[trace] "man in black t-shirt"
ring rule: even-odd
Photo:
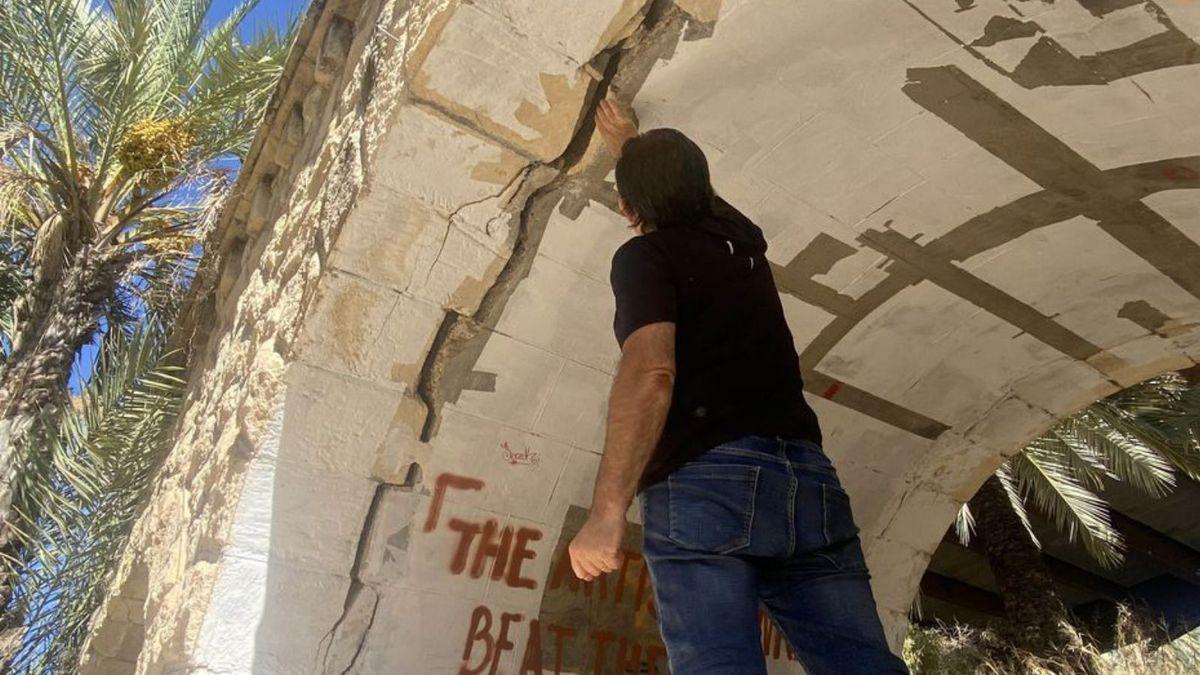
[[[616,301],[615,334],[622,351],[610,398],[606,440],[588,520],[568,548],[575,573],[585,581],[618,569],[628,507],[639,496],[644,529],[643,554],[651,572],[660,628],[674,675],[765,674],[758,616],[761,601],[810,673],[906,673],[903,663],[888,651],[847,497],[822,449],[818,418],[805,401],[798,358],[765,253],[767,245],[759,227],[714,194],[704,153],[682,133],[668,128],[640,133],[612,100],[604,100],[597,115],[597,127],[615,158],[620,209],[638,232],[613,256],[611,282]]]

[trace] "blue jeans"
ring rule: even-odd
[[[761,601],[810,675],[908,673],[904,664],[888,648],[869,583],[869,577],[846,493],[841,489],[834,468],[818,446],[807,441],[750,436],[720,445],[674,471],[666,480],[648,487],[640,496],[644,531],[643,553],[651,573],[659,623],[672,675],[759,675],[767,673],[758,615]]]

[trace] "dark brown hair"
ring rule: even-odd
[[[711,214],[714,197],[707,161],[703,152],[692,140],[676,129],[660,128],[647,131],[626,141],[616,167],[616,181],[619,194],[638,217],[639,223],[658,229],[693,225]]]

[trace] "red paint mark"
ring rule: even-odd
[[[490,673],[492,675],[496,673],[499,663],[501,654],[506,651],[511,650],[515,645],[509,638],[509,629],[511,624],[515,622],[519,622],[523,620],[523,615],[519,613],[515,613],[501,612],[500,630],[496,643],[497,647],[496,652],[496,656],[493,661]]]
[[[562,667],[562,663],[563,645],[564,637],[573,639],[576,634],[576,630],[571,628],[551,624],[547,629],[556,634],[556,650],[555,675],[561,675]]]
[[[594,666],[593,671],[593,675],[603,675],[606,658],[606,645],[616,637],[611,631],[593,631],[591,635],[595,648],[593,662]]]
[[[779,661],[781,657],[781,649],[785,650],[786,658],[791,661],[798,660],[784,639],[782,633],[766,612],[760,609],[758,613],[762,639],[762,651],[764,656]]]
[[[540,623],[539,619],[531,619],[529,633],[519,675],[543,675],[542,653]]]
[[[1162,169],[1163,176],[1171,180],[1194,180],[1200,177],[1200,173],[1189,167],[1174,165],[1167,165]]]
[[[558,561],[557,565],[554,566],[554,570],[549,583],[549,589],[553,590],[557,589],[562,585],[564,580],[566,580],[569,588],[573,591],[578,587],[578,580],[575,576],[570,564],[570,560],[568,551],[564,550]]]
[[[660,658],[666,657],[665,648],[658,644],[650,644],[646,651],[646,656],[648,668],[648,675],[659,675],[658,663]],[[667,671],[663,671],[664,675],[669,675]]]
[[[618,646],[615,673],[622,675],[629,673],[639,674],[641,671],[641,665],[642,645],[639,643],[627,641],[625,637],[620,637]]]
[[[449,473],[443,473],[438,476],[435,483],[435,487],[426,522],[423,528],[425,532],[431,532],[436,528],[447,488],[452,488],[462,490],[472,490],[477,491],[482,489],[485,483],[481,480],[457,475]]]
[[[620,604],[624,594],[626,577],[629,563],[636,557],[640,561],[642,556],[634,550],[622,549],[621,565],[618,576],[614,598],[614,604]]]
[[[486,605],[479,605],[473,611],[460,666],[459,675],[496,675],[505,653],[514,649],[514,627],[525,619],[522,614],[497,611]],[[609,630],[595,630],[589,634],[592,646],[593,675],[610,672],[620,675],[640,672],[644,656],[649,675],[668,675],[668,671],[660,667],[660,660],[666,658],[665,650],[657,640],[647,643],[638,643],[634,638],[617,634]],[[555,635],[554,675],[562,675],[564,650],[577,633],[576,628],[543,623],[532,617],[527,624],[527,636],[521,656],[518,675],[541,675],[546,667],[542,660],[549,657],[543,649],[543,629]],[[610,655],[609,647],[616,644],[614,670],[606,668]],[[498,627],[493,617],[496,613],[499,617]]]
[[[593,675],[610,672],[620,675],[641,673],[642,655],[645,654],[645,664],[649,675],[669,675],[668,670],[660,670],[659,661],[666,656],[664,648],[657,642],[642,644],[623,636],[617,636],[612,631],[598,630],[591,633],[594,648],[593,659]],[[605,670],[608,654],[608,645],[615,641],[617,645],[615,666],[611,671]]]
[[[830,384],[822,394],[822,397],[826,399],[830,399],[838,393],[842,387],[842,383],[835,380]]]
[[[448,524],[449,529],[460,533],[460,539],[450,563],[450,572],[455,575],[462,574],[465,569],[470,550],[470,546],[476,535],[482,531],[482,526],[476,523],[472,523],[455,518],[451,518]]]

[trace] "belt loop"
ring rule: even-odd
[[[777,435],[775,439],[779,442],[777,447],[780,457],[786,460],[787,458],[786,446],[786,442],[781,435]]]

